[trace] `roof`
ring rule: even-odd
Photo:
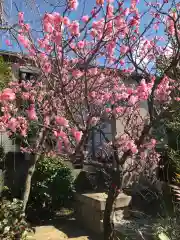
[[[39,74],[40,72],[39,68],[31,66],[27,66],[29,65],[25,66],[20,66],[19,68],[20,72],[24,73],[28,73]]]
[[[125,77],[130,77],[134,80],[138,82],[144,77],[136,72],[135,72],[131,74],[124,74],[124,72],[122,70],[110,68],[111,67],[98,66],[99,70],[100,69],[107,71],[112,74],[113,73],[120,75],[127,76]],[[7,58],[14,58],[17,60],[29,60],[32,64],[32,60],[28,58],[28,55],[23,53],[16,52],[3,50],[0,50],[0,56],[4,56]],[[21,72],[32,73],[39,74],[40,72],[40,70],[36,67],[31,66],[29,65],[25,62],[23,62],[24,64],[24,66],[20,66],[20,70]],[[77,68],[78,68],[82,69],[86,67],[82,64],[77,64]],[[97,66],[89,65],[88,68],[90,68],[97,67]]]
[[[0,50],[0,56],[11,57],[13,57],[21,59],[23,58],[28,59],[28,56],[25,54],[23,54],[19,52],[15,52],[3,50]]]

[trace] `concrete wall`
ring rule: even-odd
[[[6,132],[0,132],[0,146],[3,147],[5,153],[12,152],[17,152],[19,151],[19,147],[17,145],[13,144],[13,142],[8,136]]]
[[[103,124],[103,128],[102,129],[104,133],[105,133],[107,138],[111,141],[112,140],[111,127],[111,123],[107,121]],[[100,145],[102,145],[103,142],[105,142],[104,138],[99,135],[102,135],[98,132],[97,131],[95,135],[94,133],[94,138],[95,150],[97,150]],[[148,106],[147,101],[142,101],[140,105],[140,116],[143,118],[147,116],[148,116]],[[117,135],[123,134],[124,130],[124,125],[123,121],[124,119],[123,117],[121,118],[116,120],[116,129]],[[125,82],[125,85],[129,86],[132,85],[137,85],[136,82],[130,79]]]

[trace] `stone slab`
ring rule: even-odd
[[[103,211],[105,210],[105,206],[107,197],[107,194],[103,193],[95,193],[81,194],[75,193],[75,197],[76,201],[78,201],[84,204],[90,205],[92,207],[98,210]],[[120,193],[117,198],[115,204],[115,209],[123,208],[124,207],[128,206],[131,200],[131,196],[129,196],[123,193]]]
[[[75,210],[76,208],[76,218],[79,223],[96,233],[101,234],[103,231],[103,216],[105,208],[107,196],[107,194],[103,193],[96,193],[80,194],[76,193],[75,195],[76,203]],[[123,218],[125,210],[127,209],[131,200],[131,196],[129,196],[123,193],[120,193],[117,198],[115,206],[115,212],[114,221],[117,222],[121,221]]]

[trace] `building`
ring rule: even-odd
[[[32,62],[25,56],[22,59],[21,54],[20,54],[13,52],[6,51],[0,50],[0,55],[3,59],[3,60],[11,65],[12,73],[12,80],[17,81],[19,81],[19,79],[24,80],[30,80],[31,77],[35,77],[39,74],[39,70],[31,65]],[[4,148],[5,153],[12,152],[17,152],[19,151],[19,147],[14,144],[12,140],[10,140],[8,136],[5,132],[1,132],[0,135],[0,146]]]

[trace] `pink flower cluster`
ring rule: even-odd
[[[36,105],[32,104],[28,107],[30,108],[26,111],[28,116],[29,120],[37,121],[38,119],[37,115],[36,114],[35,106]]]
[[[172,80],[166,76],[165,76],[158,86],[155,92],[155,99],[160,102],[169,102],[171,99],[170,95],[172,91],[173,87],[171,84]]]
[[[126,152],[130,150],[133,153],[131,154],[136,154],[138,153],[138,149],[136,145],[135,144],[134,140],[130,138],[131,137],[127,134],[124,134],[122,135],[116,140],[118,145],[121,150],[121,151]]]
[[[69,8],[72,10],[76,10],[78,6],[79,5],[78,0],[68,0]]]
[[[5,89],[4,89],[0,95],[0,101],[14,101],[16,97],[16,96],[12,89],[8,88],[7,88]]]
[[[26,137],[27,135],[28,128],[28,124],[27,120],[23,117],[20,117],[20,116],[16,118],[13,117],[8,120],[7,125],[7,129],[11,130],[12,133],[19,133],[21,136]],[[9,134],[10,136],[11,134],[11,133]]]

